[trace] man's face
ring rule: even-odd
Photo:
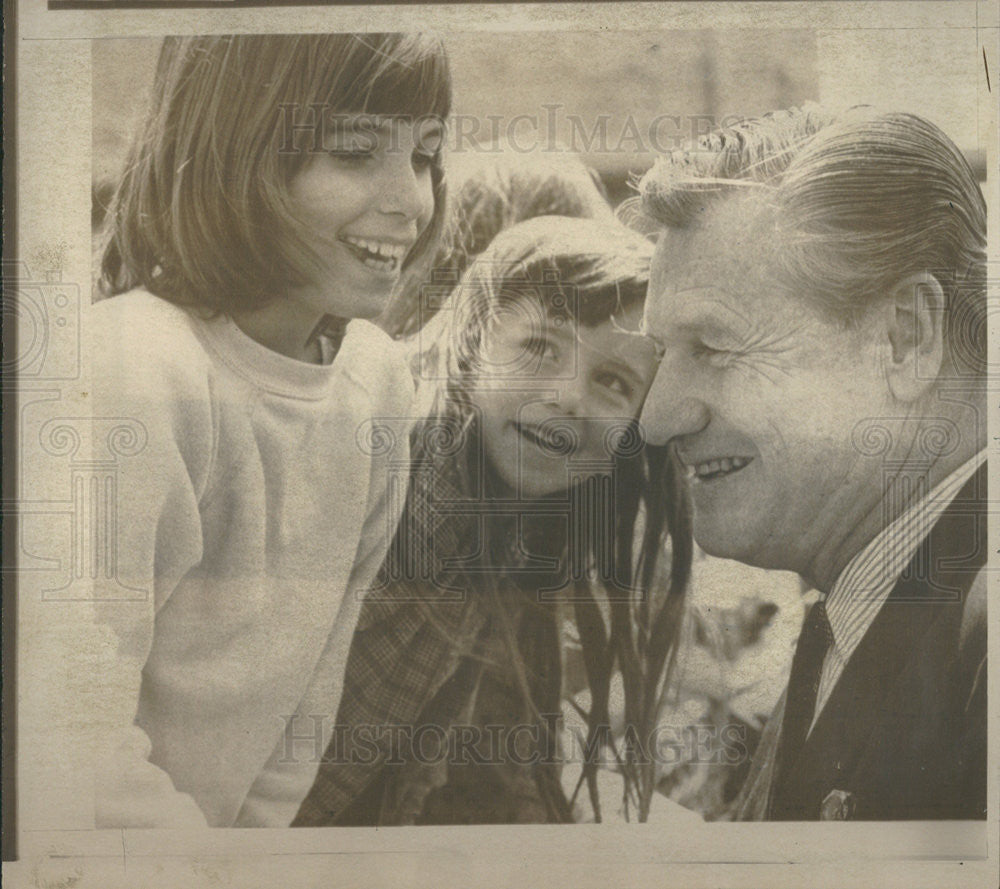
[[[844,535],[840,523],[860,521],[866,509],[876,508],[880,494],[879,462],[861,456],[855,442],[865,419],[886,416],[889,392],[874,338],[862,323],[856,331],[822,317],[806,295],[787,291],[776,272],[783,247],[771,213],[757,197],[730,197],[708,205],[697,229],[662,233],[654,256],[644,324],[646,332],[659,342],[664,355],[641,416],[648,440],[658,445],[672,439],[690,475],[696,541],[707,552],[761,566],[807,572],[822,550]]]

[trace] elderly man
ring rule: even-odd
[[[986,635],[985,631],[986,471],[985,203],[965,158],[939,129],[919,117],[857,108],[836,116],[814,108],[769,115],[708,136],[690,149],[662,158],[641,182],[643,210],[663,227],[653,264],[645,322],[663,355],[641,419],[653,443],[673,442],[689,473],[696,542],[709,553],[761,567],[794,570],[823,595],[807,614],[787,689],[766,729],[741,798],[740,818],[782,820],[984,818],[986,790]]]

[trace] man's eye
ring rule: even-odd
[[[698,343],[693,346],[692,351],[694,357],[707,360],[714,363],[718,363],[725,360],[731,354],[727,351],[713,348],[703,343]]]

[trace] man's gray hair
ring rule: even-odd
[[[986,298],[986,205],[977,180],[965,157],[937,126],[915,115],[858,107],[836,114],[813,105],[746,120],[701,138],[687,148],[662,156],[639,183],[642,212],[663,227],[694,228],[705,204],[721,196],[759,190],[776,212],[774,218],[782,245],[780,274],[788,286],[817,299],[826,312],[851,324],[859,320],[876,299],[886,295],[908,275],[929,272],[937,278],[945,294],[945,340],[958,375],[985,377],[987,359]]]

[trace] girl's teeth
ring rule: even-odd
[[[731,458],[727,457],[710,460],[689,468],[689,476],[706,477],[718,473],[726,474],[745,467],[750,461],[748,458],[736,457]]]
[[[396,266],[395,259],[383,260],[365,257],[362,261],[365,265],[380,271],[392,271]]]
[[[373,255],[376,260],[399,262],[405,254],[406,250],[404,246],[358,238],[349,237],[344,239],[349,243],[362,249]]]

